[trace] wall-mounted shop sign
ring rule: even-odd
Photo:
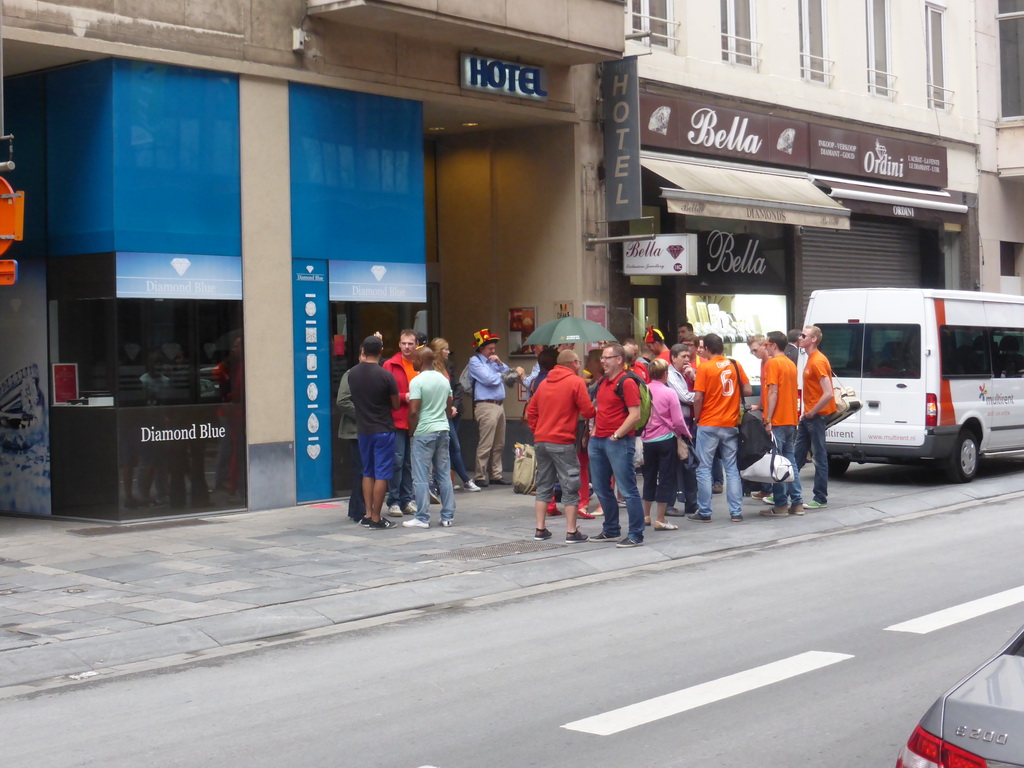
[[[331,496],[332,437],[331,422],[331,380],[330,359],[331,343],[328,313],[328,262],[321,260],[294,260],[292,264],[293,278],[293,357],[295,432],[296,498],[301,502],[325,499]]]
[[[116,293],[118,298],[155,298],[166,299],[175,298],[221,300],[240,300],[242,296],[241,261],[240,257],[184,254],[176,255],[172,254],[117,252],[116,257]]]
[[[329,267],[329,292],[331,301],[426,303],[426,267],[424,263],[353,261],[332,260]]]
[[[717,291],[725,293],[743,292],[776,294],[786,292],[785,252],[782,240],[773,241],[753,235],[714,230],[700,233],[697,237],[698,257],[698,283],[704,293]]]
[[[606,221],[627,221],[641,218],[642,199],[641,190],[639,114],[639,92],[636,57],[628,57],[622,60],[603,63],[601,84],[603,108]]]
[[[547,72],[545,68],[470,54],[461,54],[461,86],[466,89],[535,100],[547,100]]]
[[[698,253],[697,234],[672,234],[656,236],[653,240],[627,242],[623,247],[623,272],[628,275],[690,275],[697,274]]]
[[[866,133],[843,130],[815,123],[653,94],[642,94],[640,98],[640,121],[641,143],[645,146],[796,167],[914,185],[943,188],[948,180],[947,150],[943,147],[888,138]]]

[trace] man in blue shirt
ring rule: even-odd
[[[469,362],[469,374],[472,380],[472,393],[475,417],[479,433],[474,481],[479,485],[504,484],[502,460],[505,438],[506,417],[503,404],[506,392],[505,378],[514,373],[498,356],[495,351],[499,337],[486,329],[474,333],[476,353]],[[524,372],[521,367],[514,370],[521,378]]]

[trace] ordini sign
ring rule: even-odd
[[[692,275],[697,273],[697,259],[698,247],[696,234],[658,235],[652,240],[630,242],[625,244],[623,251],[623,272],[628,275]]]
[[[603,64],[601,85],[603,104],[606,221],[623,221],[641,219],[642,212],[640,158],[639,91],[635,56]]]
[[[468,54],[461,54],[461,85],[466,89],[536,100],[544,100],[548,99],[547,82],[547,74],[545,68]]]
[[[789,166],[805,169],[943,189],[949,181],[946,147],[895,139],[873,134],[846,130],[809,122],[653,94],[643,94],[640,98],[640,131],[642,144],[651,147]]]

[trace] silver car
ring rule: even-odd
[[[1022,628],[1001,651],[950,689],[933,704],[921,720],[905,746],[901,750],[896,763],[897,768],[1009,768],[1024,766],[1024,628]]]

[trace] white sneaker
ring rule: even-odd
[[[415,501],[410,501],[408,505],[404,508],[404,514],[409,515],[414,515],[417,513],[418,509]]]
[[[422,521],[416,518],[411,519],[403,522],[403,527],[416,528],[429,528],[430,526],[429,522]]]
[[[474,480],[470,479],[465,483],[464,487],[465,491],[472,492],[477,492],[482,490],[475,482]]]
[[[387,513],[389,516],[396,517],[402,517],[403,515],[401,508],[396,504],[394,504],[389,506]]]
[[[444,527],[451,527],[453,524],[453,520],[449,519],[447,520],[442,520],[440,524]]]

